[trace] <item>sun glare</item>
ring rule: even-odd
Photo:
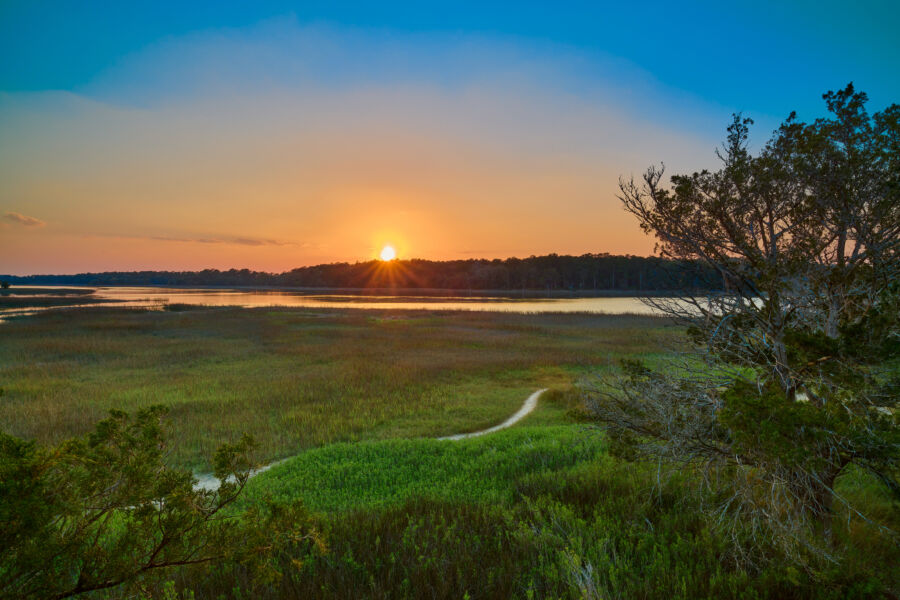
[[[388,245],[384,246],[380,253],[380,259],[383,261],[388,261],[393,260],[396,256],[396,251],[392,246]]]

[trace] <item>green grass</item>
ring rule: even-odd
[[[174,589],[190,589],[196,599],[231,597],[238,588],[246,598],[610,598],[614,599],[813,598],[825,599],[889,597],[899,583],[892,567],[900,557],[890,544],[866,531],[851,532],[866,553],[852,552],[845,563],[818,574],[819,578],[776,559],[753,570],[735,559],[730,540],[705,517],[695,496],[684,493],[685,477],[665,478],[659,483],[652,465],[623,462],[606,455],[599,432],[572,425],[516,427],[484,437],[454,442],[427,440],[390,440],[353,444],[337,444],[310,450],[251,480],[245,502],[254,502],[263,496],[286,502],[300,500],[319,513],[315,520],[327,543],[327,551],[302,547],[284,557],[283,578],[273,585],[253,586],[239,566],[225,565],[208,570],[182,572],[173,579]]]
[[[553,427],[517,427],[482,437],[459,441],[441,441],[426,439],[393,440],[359,443],[340,443],[306,451],[251,480],[244,501],[253,502],[264,495],[283,503],[300,499],[309,508],[318,512],[336,512],[367,507],[374,508],[396,505],[419,498],[430,498],[453,501],[511,504],[516,498],[516,483],[525,476],[563,471],[579,464],[596,460],[602,455],[604,446],[598,434],[588,435],[579,427],[557,426]]]
[[[258,460],[266,462],[331,442],[438,436],[481,429],[499,423],[515,411],[529,394],[539,387],[566,386],[585,373],[615,362],[620,357],[655,353],[662,342],[673,339],[678,330],[650,317],[589,315],[534,315],[464,312],[319,310],[303,309],[214,309],[169,312],[103,308],[37,315],[0,324],[0,422],[7,433],[50,443],[85,433],[112,408],[130,410],[157,403],[169,406],[174,437],[173,463],[205,470],[217,445],[247,432],[259,442]]]
[[[88,431],[111,408],[130,410],[158,402],[170,406],[169,428],[175,431],[173,463],[202,469],[217,444],[248,431],[260,442],[259,461],[298,454],[249,482],[242,505],[268,499],[306,504],[327,545],[327,551],[301,545],[281,557],[284,577],[273,583],[255,584],[241,565],[229,563],[171,571],[170,587],[147,581],[152,597],[218,598],[824,598],[896,597],[900,549],[859,519],[849,518],[837,537],[850,548],[842,564],[805,573],[776,558],[754,570],[734,560],[729,541],[703,513],[698,496],[685,493],[685,477],[658,480],[652,466],[621,461],[606,454],[603,436],[583,423],[575,380],[610,369],[623,356],[659,361],[663,344],[679,339],[680,331],[653,318],[592,315],[521,315],[497,313],[283,309],[215,309],[152,311],[96,308],[17,319],[0,325],[0,423],[9,433],[50,443]],[[840,480],[838,490],[893,528],[900,526],[896,503],[859,472]],[[515,427],[483,437],[453,442],[428,438],[487,427],[506,419],[532,391],[549,386],[535,411]]]
[[[455,442],[424,439],[332,444],[305,452],[250,480],[244,503],[266,498],[282,502],[302,502],[315,513],[329,550],[290,556],[303,566],[289,569],[277,588],[253,588],[254,597],[385,598],[794,598],[890,598],[900,584],[894,565],[900,558],[900,549],[866,523],[844,513],[845,526],[837,534],[846,550],[843,563],[808,572],[778,559],[778,549],[770,548],[771,562],[750,569],[735,556],[731,540],[701,511],[702,498],[687,492],[688,476],[658,478],[655,466],[618,460],[605,453],[604,436],[597,430],[579,423],[578,393],[570,389],[547,392],[535,411],[515,427],[486,436]],[[839,490],[890,527],[900,527],[895,503],[864,474],[855,472],[840,483]],[[223,583],[237,574],[226,569],[212,580],[193,574],[189,583],[204,597],[213,597]]]

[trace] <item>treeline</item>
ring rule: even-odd
[[[668,291],[718,288],[722,281],[716,274],[693,262],[676,262],[654,257],[621,256],[605,254],[586,254],[579,256],[551,255],[522,258],[433,261],[419,259],[326,264],[304,267],[281,273],[270,273],[247,270],[155,271],[88,273],[67,275],[0,276],[4,280],[14,284],[178,286],[239,286],[368,289],[378,288],[468,290],[567,290],[575,292],[598,291]]]

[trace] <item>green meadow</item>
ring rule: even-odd
[[[608,454],[605,436],[586,419],[577,381],[612,368],[621,357],[641,357],[651,361],[682,341],[682,330],[650,317],[462,312],[207,308],[147,311],[102,307],[37,314],[0,324],[0,421],[8,433],[49,443],[85,433],[113,407],[130,411],[153,404],[168,405],[167,428],[173,432],[171,463],[204,471],[217,444],[250,432],[258,442],[258,462],[291,457],[250,480],[232,515],[253,506],[302,503],[324,544],[299,544],[280,560],[281,578],[259,582],[240,564],[226,562],[171,570],[163,580],[146,580],[141,597],[174,599],[285,598],[566,598],[891,598],[900,587],[900,548],[868,523],[843,513],[837,541],[851,548],[841,563],[806,572],[779,560],[754,565],[743,562],[731,540],[699,509],[714,498],[687,494],[689,474],[661,475],[653,465],[630,462]],[[896,531],[900,524],[895,504],[862,473],[841,479],[838,490]],[[472,439],[445,442],[434,437],[486,428],[507,419],[534,390],[547,387],[535,411],[511,428]],[[115,589],[95,597],[124,597]]]
[[[843,513],[848,526],[839,532],[839,539],[853,548],[842,562],[817,572],[803,572],[781,561],[749,566],[735,554],[733,542],[701,513],[701,504],[712,499],[685,494],[689,476],[660,476],[653,465],[631,463],[608,455],[603,434],[580,419],[577,394],[572,391],[546,393],[536,411],[512,428],[482,437],[458,441],[402,439],[330,444],[304,452],[249,481],[243,506],[265,499],[279,503],[304,502],[325,541],[325,549],[312,546],[285,559],[284,577],[274,586],[252,586],[242,569],[223,565],[211,571],[181,573],[169,582],[169,591],[188,590],[198,598],[229,598],[236,588],[246,598],[520,598],[599,599],[664,598],[889,598],[900,582],[894,566],[900,558],[900,549],[874,534],[874,528]],[[890,498],[859,473],[841,483],[840,490],[892,526],[900,523]]]
[[[328,443],[403,438],[434,437],[478,430],[497,424],[516,411],[528,395],[540,387],[566,387],[584,375],[615,364],[620,357],[651,355],[678,338],[679,330],[651,317],[623,316],[411,311],[256,309],[217,309],[146,311],[102,307],[45,313],[0,324],[0,419],[7,433],[48,443],[84,434],[112,408],[130,411],[156,403],[168,406],[174,438],[173,464],[204,470],[218,445],[247,432],[258,442],[258,461],[268,462]]]

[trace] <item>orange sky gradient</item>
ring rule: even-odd
[[[591,94],[571,93],[555,79],[556,67],[514,56],[452,86],[426,80],[321,82],[314,77],[292,85],[269,81],[246,83],[244,72],[221,74],[195,56],[208,56],[211,45],[225,57],[275,37],[266,29],[223,38],[198,36],[170,42],[129,59],[84,92],[0,93],[0,216],[15,213],[41,222],[28,224],[14,217],[0,218],[0,273],[23,274],[123,270],[182,270],[244,268],[276,272],[315,263],[372,260],[386,243],[395,246],[400,258],[455,259],[602,252],[648,255],[654,246],[615,199],[619,175],[639,174],[650,164],[665,161],[672,172],[714,166],[715,137],[688,132],[669,116],[637,116],[628,94],[654,92],[651,84],[630,88],[598,86]],[[291,24],[275,24],[282,35],[313,35]],[[723,110],[708,115],[711,129],[726,125]],[[158,95],[160,72],[179,79]],[[180,78],[196,83],[190,76],[203,78],[202,85],[179,86]],[[133,100],[152,87],[147,101]],[[682,110],[697,116],[688,99]]]

